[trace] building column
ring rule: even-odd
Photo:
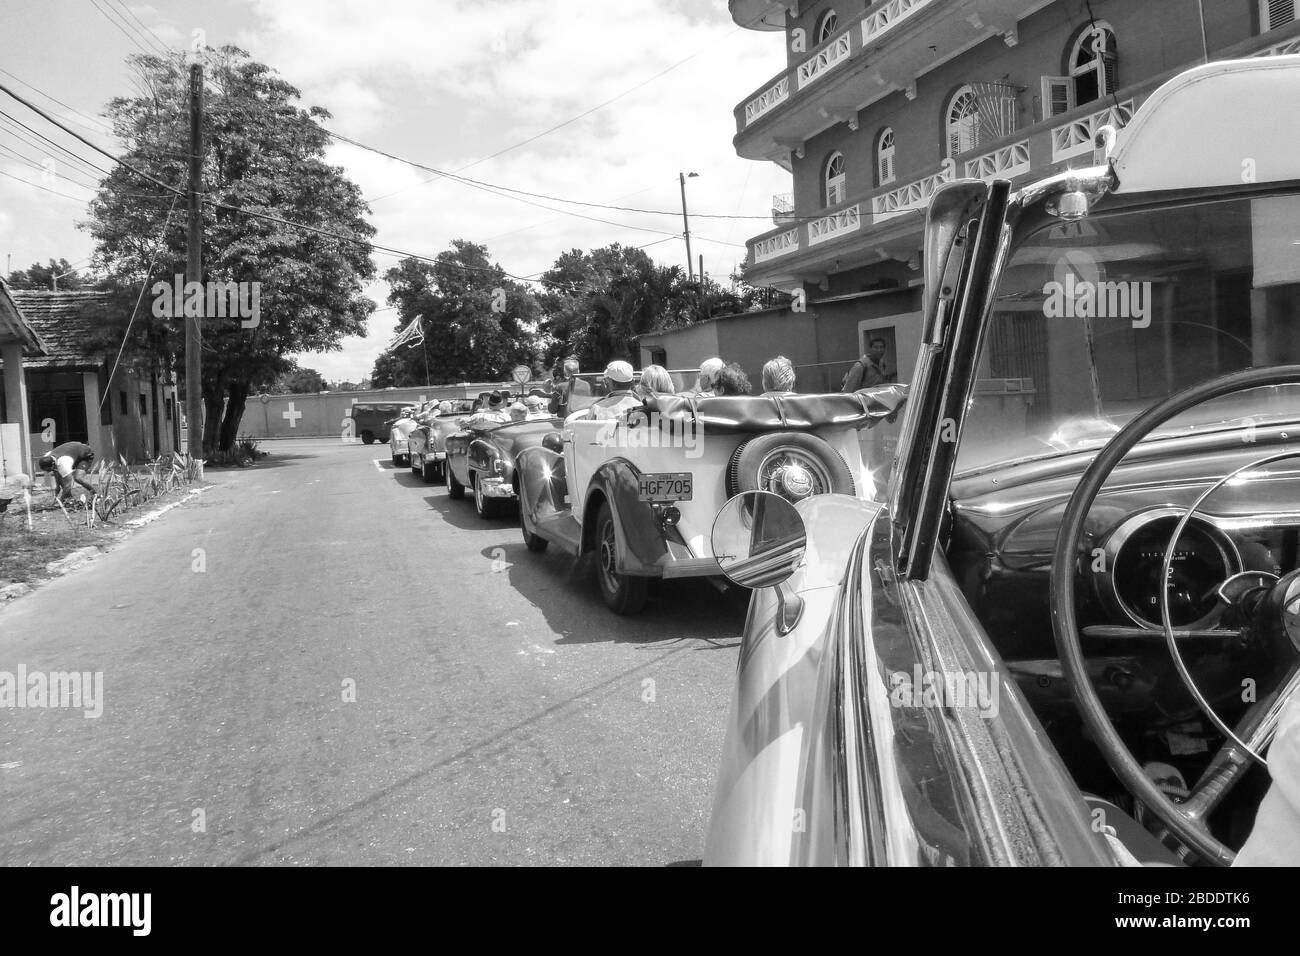
[[[97,455],[103,455],[102,438],[102,423],[100,411],[100,398],[98,372],[83,372],[83,394],[86,410],[87,443],[96,450]]]
[[[0,345],[0,358],[5,370],[4,382],[6,407],[10,419],[20,424],[21,466],[26,474],[33,475],[33,469],[29,430],[30,420],[21,342]]]

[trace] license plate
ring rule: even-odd
[[[693,477],[691,473],[659,473],[638,475],[639,489],[639,501],[666,501],[691,500],[693,493]]]

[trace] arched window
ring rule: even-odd
[[[889,126],[882,130],[877,143],[877,173],[878,185],[882,186],[895,181],[895,156],[894,131]]]
[[[970,86],[966,85],[957,90],[950,101],[947,113],[946,126],[948,156],[954,157],[977,147],[979,143],[980,120],[977,96]]]
[[[833,9],[827,11],[820,19],[816,35],[818,45],[824,42],[828,39],[836,32],[838,25],[838,18],[836,13]]]
[[[824,205],[831,206],[840,203],[846,198],[845,160],[843,154],[837,151],[829,156],[824,167],[825,200]]]
[[[1083,30],[1076,39],[1072,47],[1069,60],[1070,76],[1074,89],[1074,104],[1078,106],[1109,95],[1118,88],[1116,80],[1116,38],[1113,29],[1105,21],[1096,21]]]

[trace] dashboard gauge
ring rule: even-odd
[[[1140,626],[1157,629],[1161,627],[1161,590],[1167,591],[1171,624],[1177,628],[1208,625],[1218,604],[1217,586],[1241,568],[1240,557],[1232,539],[1208,522],[1195,517],[1188,523],[1174,549],[1167,578],[1161,581],[1165,552],[1182,513],[1175,509],[1161,509],[1134,516],[1120,525],[1111,536],[1105,549],[1107,573],[1100,574],[1102,591],[1108,591],[1118,609]]]

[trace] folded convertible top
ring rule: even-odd
[[[775,429],[809,430],[830,425],[848,425],[856,428],[869,427],[884,419],[892,419],[905,402],[908,385],[892,384],[861,389],[850,393],[800,394],[785,396],[723,396],[700,398],[673,396],[658,396],[645,399],[643,407],[648,424],[650,414],[660,419],[725,431],[769,431]],[[627,415],[629,424],[636,424],[641,415],[635,407]]]

